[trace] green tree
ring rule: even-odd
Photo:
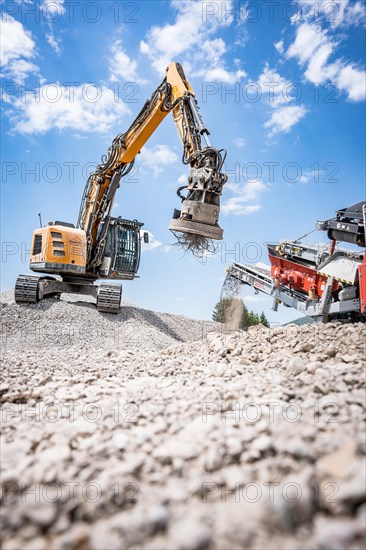
[[[241,329],[244,330],[251,326],[261,324],[269,328],[269,323],[263,311],[260,316],[252,311],[248,310],[244,303],[240,298],[232,297],[227,297],[219,300],[213,311],[212,318],[214,321],[227,324],[232,323],[233,319]]]
[[[245,324],[246,324],[245,328],[259,324],[259,319],[257,314],[256,314],[252,311],[248,311],[247,319]]]
[[[242,318],[241,325],[240,329],[241,328],[244,330],[248,328],[248,327],[252,325],[252,321],[251,312],[247,309],[245,305],[244,306],[243,316]]]
[[[219,300],[216,305],[213,312],[212,317],[213,321],[223,323],[227,322],[227,314],[228,310],[232,303],[233,299],[228,297],[229,298],[224,298]]]
[[[266,317],[264,313],[265,312],[262,312],[259,318],[260,323],[265,326],[265,327],[270,328],[270,326],[269,322]]]

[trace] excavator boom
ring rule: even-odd
[[[85,190],[77,225],[87,233],[89,260],[94,268],[102,259],[103,238],[98,237],[98,231],[105,215],[109,216],[113,204],[113,200],[121,178],[127,174],[136,156],[166,116],[171,112],[183,146],[183,163],[191,165],[191,172],[186,186],[179,187],[179,196],[184,202],[182,211],[176,211],[170,227],[173,231],[202,236],[204,238],[222,239],[222,231],[218,224],[220,196],[227,177],[220,173],[223,163],[221,152],[211,146],[207,137],[208,131],[199,112],[194,93],[184,74],[182,67],[177,63],[170,63],[167,68],[165,78],[142,109],[127,131],[115,137],[106,159],[89,178]],[[202,149],[201,136],[205,136],[207,146]],[[180,192],[184,189],[188,189],[188,196],[184,197]]]

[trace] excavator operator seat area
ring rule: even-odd
[[[101,265],[99,274],[101,278],[124,279],[133,279],[138,271],[140,261],[141,249],[141,243],[140,228],[144,224],[133,219],[133,221],[120,218],[111,218],[106,236],[106,241],[103,260]],[[103,230],[101,226],[100,231]]]

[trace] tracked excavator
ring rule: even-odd
[[[121,181],[132,169],[136,156],[165,117],[171,112],[183,147],[182,162],[190,168],[188,182],[176,191],[181,200],[181,209],[175,209],[169,227],[183,247],[196,252],[204,249],[215,240],[221,240],[224,232],[219,225],[220,197],[227,177],[222,171],[226,151],[214,148],[209,141],[209,132],[203,120],[193,91],[179,63],[169,63],[165,78],[145,104],[127,131],[116,136],[107,154],[88,179],[82,199],[77,225],[60,221],[52,222],[34,231],[31,246],[30,269],[41,276],[19,275],[15,287],[15,299],[17,303],[35,303],[48,296],[59,297],[63,292],[90,295],[96,299],[97,308],[100,312],[115,313],[119,312],[122,290],[122,284],[96,283],[97,280],[131,280],[135,278],[139,267],[141,250],[141,238],[147,241],[148,233],[141,234],[142,222],[112,217],[113,202]]]
[[[229,294],[238,291],[242,284],[251,286],[256,293],[261,292],[273,297],[273,310],[277,311],[279,304],[295,309],[317,322],[328,322],[334,320],[353,322],[366,322],[366,252],[365,248],[366,208],[366,201],[362,201],[349,207],[340,209],[333,218],[316,223],[316,230],[325,231],[330,240],[329,244],[307,244],[299,240],[287,241],[267,245],[270,265],[262,264],[248,265],[235,262],[226,270],[227,274],[223,289]],[[354,249],[338,246],[342,242],[350,243],[362,249]]]

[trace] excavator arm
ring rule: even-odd
[[[171,112],[183,147],[182,163],[190,165],[190,173],[187,184],[178,189],[178,194],[182,201],[182,210],[175,210],[169,227],[176,235],[180,243],[194,249],[208,239],[222,239],[222,230],[218,224],[220,201],[223,186],[228,177],[220,172],[225,158],[220,151],[211,146],[208,137],[209,133],[200,114],[194,92],[186,78],[180,63],[170,63],[167,68],[165,78],[144,106],[127,131],[116,136],[103,161],[90,176],[86,185],[79,214],[78,227],[85,231],[87,240],[88,267],[94,269],[99,266],[102,260],[108,226],[115,195],[121,180],[132,168],[136,156],[165,117]],[[205,147],[202,147],[202,136],[205,140]],[[187,195],[181,194],[185,188]]]

